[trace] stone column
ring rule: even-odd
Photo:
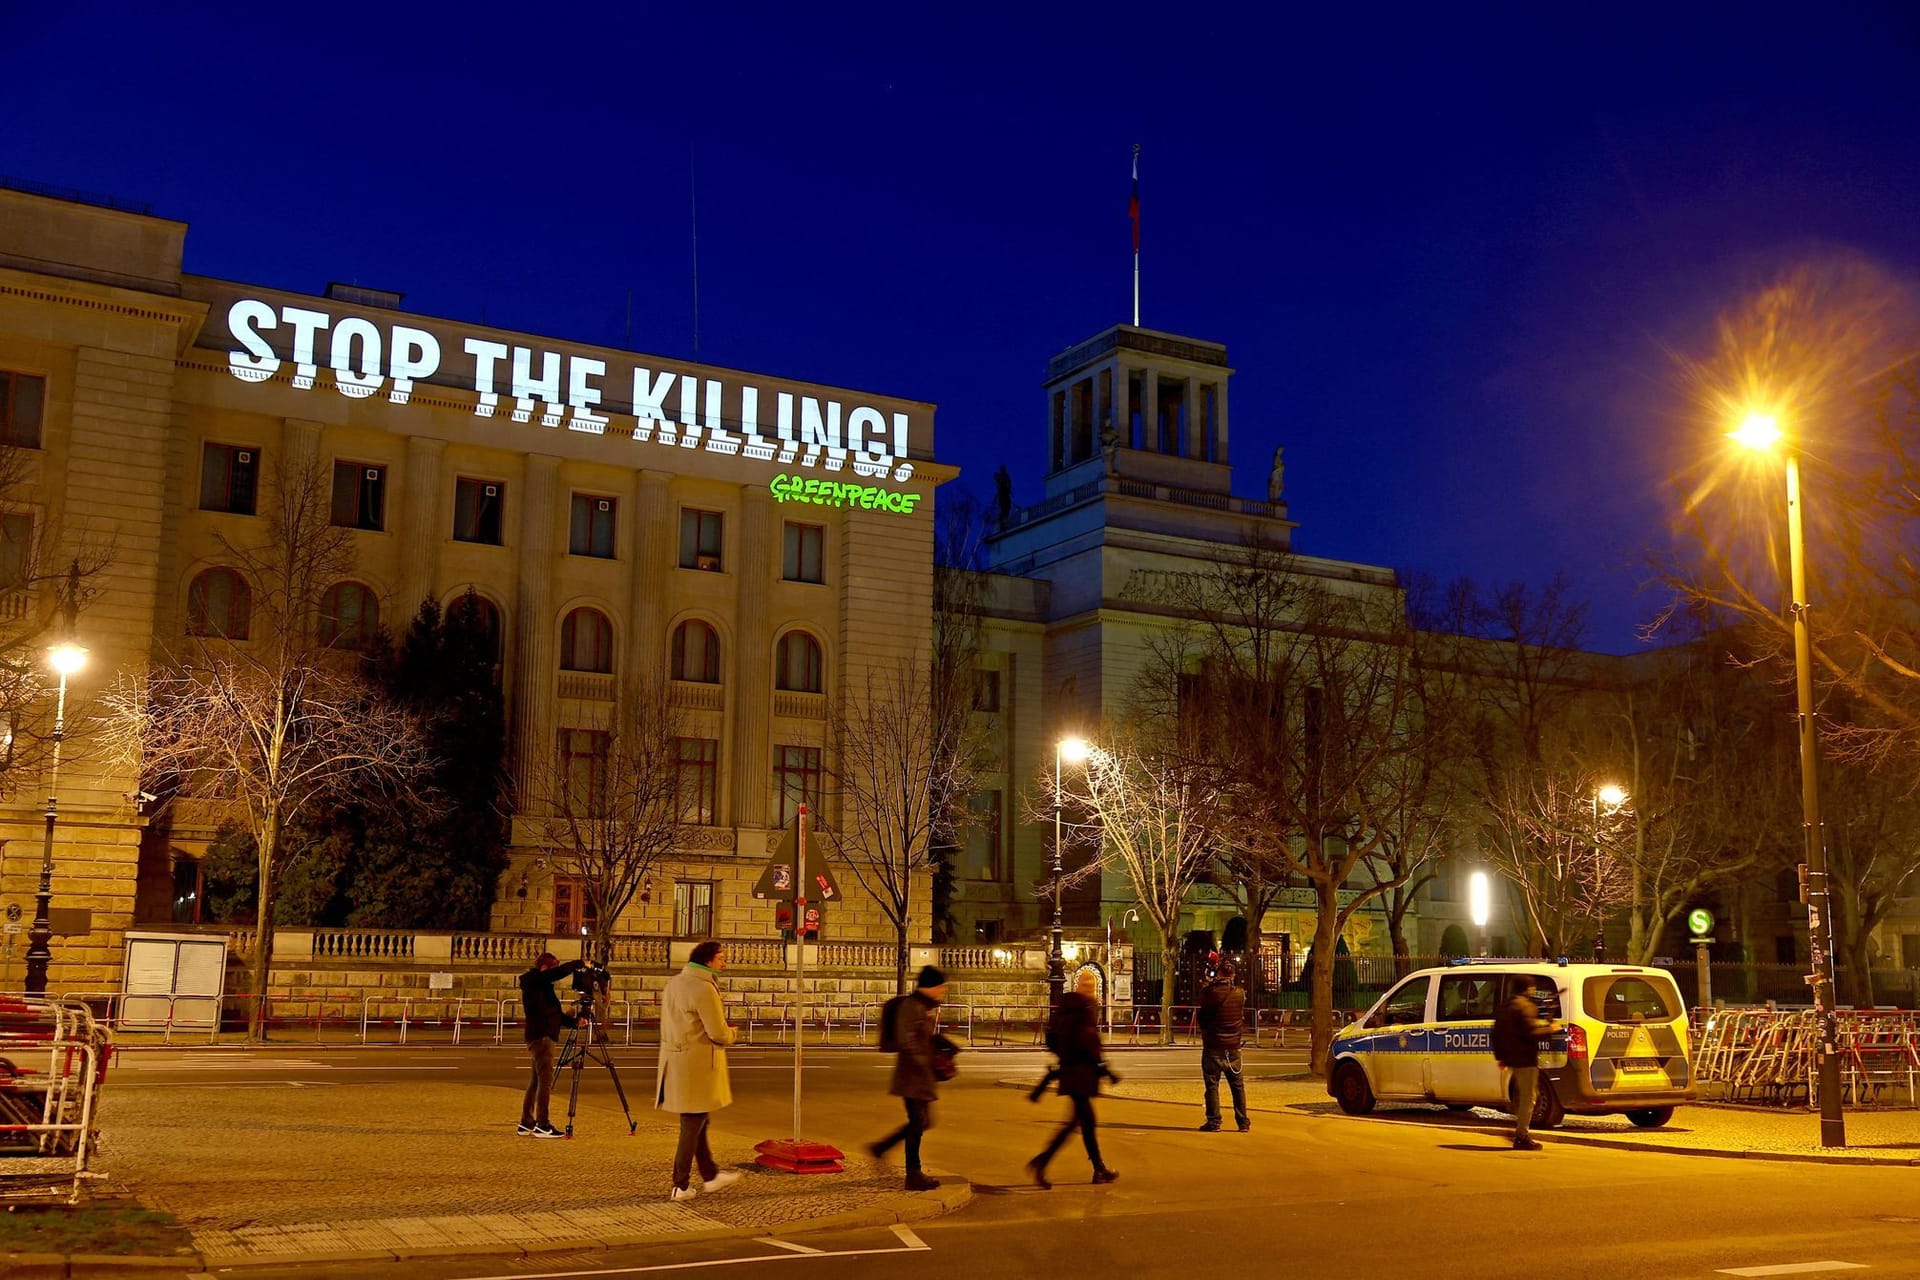
[[[1184,381],[1184,413],[1187,427],[1183,455],[1190,458],[1204,459],[1206,455],[1205,441],[1200,429],[1200,415],[1198,403],[1199,385],[1197,378],[1189,375]]]
[[[770,783],[770,742],[772,644],[768,600],[772,587],[771,558],[776,536],[769,493],[761,486],[743,486],[740,527],[735,541],[737,594],[730,752],[735,826],[752,828],[766,826]]]
[[[1143,435],[1142,448],[1148,452],[1160,452],[1160,428],[1158,420],[1158,378],[1155,369],[1148,368],[1143,371],[1143,382],[1142,391],[1144,402],[1142,407]]]
[[[321,432],[321,425],[314,421],[289,418],[283,422],[282,446],[284,453],[279,470],[283,482],[300,480],[309,465],[315,466],[323,500],[331,501],[331,473],[319,464],[318,456]]]
[[[531,802],[522,808],[536,811],[545,809],[535,785],[555,753],[554,720],[557,621],[553,616],[552,587],[559,463],[555,457],[535,454],[527,456],[521,487],[520,549],[515,606],[516,646],[514,709],[516,779]]]
[[[663,634],[668,615],[669,579],[675,562],[674,511],[669,485],[669,473],[644,469],[637,473],[632,493],[633,512],[629,519],[632,578],[627,669],[620,682],[626,690],[642,689],[668,678],[665,660],[667,637]]]
[[[437,578],[440,547],[448,535],[448,527],[443,521],[443,472],[445,441],[416,436],[407,438],[405,469],[398,486],[389,486],[394,496],[405,495],[401,511],[396,609],[397,618],[410,620],[424,599],[438,594]]]
[[[1114,390],[1113,425],[1122,448],[1133,447],[1131,419],[1130,390],[1130,372],[1123,363],[1116,361],[1113,376]]]

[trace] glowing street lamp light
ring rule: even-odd
[[[1819,1030],[1816,1057],[1822,1146],[1845,1147],[1831,945],[1829,884],[1818,795],[1818,755],[1813,714],[1811,653],[1806,582],[1802,500],[1797,450],[1789,439],[1784,451],[1798,724],[1812,990]],[[1785,438],[1774,414],[1754,409],[1727,435],[1747,447],[1768,453]]]
[[[51,958],[50,940],[52,935],[50,909],[54,835],[57,815],[57,783],[61,746],[64,736],[64,707],[68,677],[84,667],[88,654],[87,649],[71,644],[59,644],[48,650],[48,662],[59,677],[55,719],[52,734],[42,861],[35,902],[35,916],[29,931],[24,986],[27,995],[45,995]]]
[[[1478,933],[1479,953],[1483,958],[1489,951],[1487,929],[1490,916],[1490,882],[1486,871],[1476,871],[1471,874],[1469,882],[1469,901],[1471,917]]]
[[[1601,902],[1604,880],[1601,862],[1600,831],[1601,807],[1605,805],[1609,813],[1615,812],[1627,801],[1627,794],[1623,788],[1613,784],[1604,784],[1596,789],[1593,796],[1593,843],[1594,889],[1593,905],[1594,915],[1594,947],[1593,958],[1596,963],[1603,963],[1605,959],[1604,914]]]
[[[1054,799],[1054,839],[1051,859],[1053,899],[1052,919],[1048,957],[1048,982],[1050,1005],[1057,1006],[1064,991],[1065,960],[1062,943],[1062,909],[1061,880],[1063,873],[1062,850],[1062,806],[1061,775],[1063,762],[1079,764],[1085,761],[1090,750],[1089,743],[1077,737],[1068,737],[1057,742]]]

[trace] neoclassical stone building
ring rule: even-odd
[[[690,723],[677,766],[694,833],[619,929],[677,936],[773,936],[772,908],[749,897],[773,834],[821,784],[829,698],[872,668],[919,659],[929,640],[933,487],[954,473],[935,461],[932,405],[416,315],[395,294],[336,285],[316,294],[191,274],[181,268],[187,226],[142,212],[0,189],[0,380],[9,389],[6,446],[23,460],[22,480],[3,496],[10,535],[49,540],[42,553],[58,558],[81,538],[110,539],[114,553],[72,630],[92,659],[71,686],[76,710],[195,632],[249,641],[253,588],[222,546],[246,540],[275,467],[315,459],[332,480],[332,522],[351,531],[355,564],[322,604],[324,637],[350,648],[382,623],[401,630],[422,601],[476,592],[497,622],[516,767],[563,749],[589,755],[615,701],[641,671],[664,674]],[[92,911],[80,932],[54,940],[53,990],[114,989],[122,934],[132,923],[190,922],[215,808],[183,804],[157,824],[143,811],[132,766],[89,756],[81,714],[60,777],[54,904]],[[522,823],[494,919],[497,930],[567,933],[579,924],[582,902]],[[16,756],[0,816],[0,901],[32,918],[45,780],[32,757]],[[828,924],[840,940],[892,936],[871,902],[852,891]],[[25,933],[9,933],[11,969],[0,988],[17,989]]]

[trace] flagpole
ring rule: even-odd
[[[805,923],[806,888],[804,880],[805,858],[809,830],[807,805],[801,804],[798,813],[798,837],[795,843],[794,872],[796,891],[793,920],[796,940],[796,996],[794,1062],[794,1124],[793,1137],[796,1151],[801,1140],[803,1043],[804,1039]]]
[[[1140,266],[1139,233],[1138,164],[1141,147],[1136,143],[1132,148],[1133,160],[1132,174],[1133,182],[1133,191],[1130,207],[1133,224],[1133,301],[1132,324],[1137,328],[1140,324]]]

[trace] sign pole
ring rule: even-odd
[[[794,1055],[794,1115],[793,1138],[796,1145],[801,1141],[803,1047],[804,1039],[804,988],[806,935],[805,928],[806,888],[804,880],[804,853],[809,835],[807,806],[799,806],[798,821],[798,837],[794,845],[794,877],[796,892],[792,917],[796,944],[795,1030]]]

